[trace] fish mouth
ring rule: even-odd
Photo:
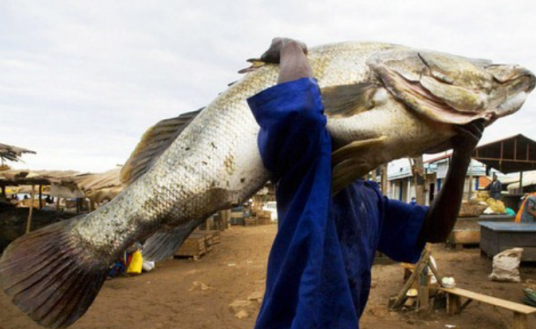
[[[536,84],[536,78],[534,74],[529,70],[523,67],[516,65],[512,65],[497,64],[491,65],[485,67],[486,71],[492,75],[497,82],[504,84],[514,83],[518,86],[525,89],[526,92],[529,93],[535,88]]]
[[[499,116],[503,116],[511,114],[519,110],[520,109],[529,93],[533,91],[536,86],[536,77],[530,70],[514,65],[491,65],[486,68],[500,86],[500,101],[496,108]]]

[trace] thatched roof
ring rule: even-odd
[[[95,202],[100,203],[105,200],[111,200],[123,190],[123,187],[119,179],[121,168],[116,168],[103,173],[95,174],[85,174],[76,176],[75,180],[80,189],[85,193],[86,197]]]
[[[0,143],[0,158],[3,160],[7,160],[16,162],[19,161],[22,154],[27,153],[35,154],[36,152],[26,149],[10,145]]]
[[[38,185],[40,184],[45,185],[51,185],[52,183],[59,184],[65,184],[74,183],[74,176],[78,173],[74,171],[47,171],[43,170],[39,171],[23,170],[18,169],[16,170],[12,170],[0,171],[0,186]]]
[[[99,203],[106,199],[111,200],[121,192],[123,188],[119,178],[121,168],[117,168],[103,173],[91,174],[92,173],[83,174],[73,171],[41,171],[19,170],[12,170],[0,171],[0,186],[49,185],[51,186],[49,194],[52,196],[66,198],[75,198],[86,197],[95,202]]]
[[[52,196],[66,198],[75,198],[84,197],[84,195],[77,185],[74,179],[77,172],[73,171],[41,171],[19,170],[7,170],[5,171],[0,171],[0,186],[21,186],[22,188],[18,193],[27,193],[31,192],[31,185],[50,185],[51,187],[49,194]]]

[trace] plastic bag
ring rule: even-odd
[[[137,251],[133,253],[131,262],[130,263],[127,270],[127,273],[132,274],[139,274],[142,272],[143,260],[143,259],[142,255],[140,251]]]
[[[143,267],[142,265],[143,271],[149,272],[155,268],[155,262],[151,261],[143,261]]]
[[[493,257],[493,270],[489,277],[492,281],[516,282],[520,282],[521,280],[519,272],[519,268],[521,260],[523,249],[521,248],[512,248],[504,251],[498,254]]]
[[[506,213],[506,208],[503,202],[499,200],[496,200],[492,198],[488,198],[486,202],[493,211],[493,213],[498,214],[502,214]]]

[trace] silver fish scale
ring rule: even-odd
[[[257,147],[258,128],[245,99],[277,83],[278,67],[274,65],[266,65],[248,74],[221,94],[198,115],[154,164],[150,170],[105,206],[79,220],[75,225],[75,238],[95,249],[99,255],[111,261],[128,246],[162,228],[170,228],[207,217],[218,210],[230,207],[234,203],[245,200],[258,191],[271,176],[263,166]],[[384,89],[375,93],[375,109],[349,118],[328,118],[328,129],[333,139],[341,145],[386,135],[387,139],[380,152],[371,149],[360,154],[361,170],[372,170],[377,164],[416,152],[423,152],[425,147],[436,145],[454,134],[452,127],[416,116]],[[310,49],[308,57],[320,87],[378,81],[366,63],[375,52],[391,49],[408,49],[401,46],[377,43],[339,43]]]
[[[80,220],[75,229],[80,239],[95,247],[102,256],[113,258],[132,243],[155,232],[163,226],[173,227],[190,220],[207,217],[216,211],[248,198],[264,185],[271,175],[262,165],[256,142],[258,128],[245,99],[277,83],[278,67],[274,65],[267,65],[244,77],[220,95],[188,126],[145,175],[132,184],[108,204]],[[392,45],[369,43],[345,43],[312,48],[308,56],[320,87],[352,83],[362,80],[369,72],[365,63],[371,52],[392,47]]]

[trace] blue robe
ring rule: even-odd
[[[326,128],[326,121],[318,85],[314,79],[305,78],[274,86],[250,98],[248,103],[259,125],[258,146],[264,166],[273,173],[273,180],[276,184],[276,194],[279,223],[278,231],[268,261],[265,295],[255,328],[259,329],[286,328],[359,328],[358,321],[364,309],[370,290],[371,270],[376,249],[398,261],[417,262],[425,243],[418,239],[424,220],[427,207],[413,206],[383,197],[376,182],[358,180],[335,196],[331,197],[331,140]]]

